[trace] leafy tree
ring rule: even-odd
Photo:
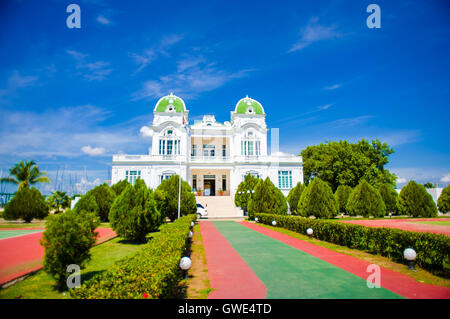
[[[129,240],[140,242],[144,242],[148,233],[156,231],[163,222],[162,216],[158,210],[154,198],[154,194],[152,190],[147,188],[143,180],[137,179],[133,185],[128,185],[122,193],[117,198],[113,204],[109,215],[110,223],[114,231],[120,236]]]
[[[179,183],[179,175],[173,175],[168,179],[162,181],[155,191],[155,199],[157,206],[163,217],[167,217],[173,221],[178,218],[178,205]],[[186,181],[182,180],[181,181],[180,215],[183,216],[197,212],[196,199],[191,187]]]
[[[382,198],[379,192],[376,188],[372,186],[366,181],[362,180],[355,188],[350,195],[347,203],[346,208],[348,212],[351,216],[356,216],[361,215],[365,217],[371,217],[369,216],[379,217],[383,217],[386,212],[386,207]]]
[[[388,163],[388,156],[395,151],[385,143],[381,143],[379,140],[375,140],[370,143],[367,140],[363,139],[357,143],[350,143],[346,141],[333,142],[329,141],[327,143],[305,148],[301,153],[304,163],[304,174],[305,184],[308,184],[311,179],[318,177],[329,183],[333,191],[337,189],[339,185],[347,185],[353,188],[363,179],[367,180],[370,184],[376,186],[385,183],[395,185],[396,176],[383,167]]]
[[[429,189],[434,188],[434,187],[433,183],[429,182],[428,182],[424,184],[423,183],[424,187]]]
[[[102,221],[108,221],[108,218],[111,207],[116,197],[116,193],[105,183],[95,187],[85,194],[77,203],[74,209],[77,211],[83,210],[91,211],[95,211],[98,215]]]
[[[289,204],[290,210],[293,215],[297,215],[299,214],[298,210],[298,206],[300,199],[301,195],[305,188],[304,184],[298,182],[296,186],[290,190],[290,191],[287,197],[287,200]]]
[[[52,209],[56,209],[55,213],[60,213],[60,209],[64,210],[65,208],[69,208],[70,206],[71,201],[70,197],[66,194],[66,192],[59,191],[55,191],[48,197],[47,202],[50,208]]]
[[[306,187],[301,196],[298,208],[300,215],[305,217],[314,216],[317,218],[332,218],[336,216],[338,212],[338,205],[335,198],[331,188],[328,183],[323,181],[319,178],[314,178],[310,184]]]
[[[248,202],[249,219],[254,219],[254,214],[259,213],[283,214],[287,214],[287,204],[286,199],[282,192],[274,185],[268,177],[264,180],[260,179],[255,187],[255,192]]]
[[[378,189],[383,200],[385,204],[387,213],[388,212],[393,213],[398,211],[398,194],[397,192],[391,184],[382,184]]]
[[[352,187],[345,185],[339,185],[335,193],[335,197],[338,204],[339,212],[346,213],[347,213],[346,204],[347,206],[348,199],[350,195],[353,190]]]
[[[37,188],[30,188],[24,187],[19,189],[11,200],[5,206],[3,217],[4,219],[9,220],[23,219],[25,222],[29,223],[34,218],[40,219],[44,219],[48,215],[49,209],[44,197]]]
[[[45,247],[44,264],[44,271],[53,276],[58,282],[58,288],[62,290],[69,274],[66,267],[71,264],[76,264],[82,269],[90,258],[90,249],[95,243],[97,234],[94,230],[99,224],[98,217],[93,213],[84,211],[78,212],[67,210],[65,213],[49,216],[46,223],[46,229],[43,234],[40,244]]]
[[[125,178],[124,180],[122,180],[117,183],[112,185],[111,188],[115,193],[117,196],[121,194],[124,189],[130,184]]]
[[[40,171],[35,161],[21,161],[10,169],[10,177],[6,177],[0,178],[0,181],[17,185],[19,185],[19,189],[24,188],[28,188],[32,185],[39,183],[49,183],[50,179],[46,176],[47,174],[46,172]]]
[[[74,208],[74,211],[79,212],[83,211],[92,212],[99,216],[99,207],[93,194],[88,192],[79,199]]]
[[[255,188],[257,184],[260,179],[250,174],[249,174],[245,176],[244,181],[241,182],[238,186],[235,196],[234,200],[237,207],[240,207],[246,211],[248,206],[249,201],[253,196],[254,193],[251,192],[256,189]]]
[[[443,189],[443,190],[437,202],[438,207],[440,212],[446,213],[450,212],[450,184]]]
[[[418,184],[414,181],[410,181],[407,185],[402,188],[399,197],[399,210],[402,215],[406,215],[416,217],[432,217],[437,216],[438,213],[436,205],[433,200],[431,195],[428,193],[423,185]]]

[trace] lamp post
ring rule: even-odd
[[[256,216],[255,218],[255,222],[258,222],[258,218]]]
[[[404,258],[407,260],[408,264],[408,269],[413,270],[411,271],[417,272],[417,270],[415,268],[415,260],[417,255],[414,249],[410,248],[406,248],[403,253]]]
[[[181,193],[181,158],[180,161],[180,167],[179,182],[178,199],[178,218],[180,218],[180,209]]]
[[[188,257],[182,257],[180,260],[179,267],[184,271],[185,275],[185,279],[187,279],[187,270],[189,270],[191,268],[192,262],[190,258]]]
[[[272,222],[273,227],[274,225],[275,227],[277,223],[274,219]]]
[[[392,216],[392,212],[389,212],[389,218],[393,217]]]
[[[307,236],[308,235],[310,239],[312,239],[313,231],[313,229],[312,228],[308,228],[306,232],[307,232]]]

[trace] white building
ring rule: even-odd
[[[248,173],[263,178],[268,177],[286,196],[290,189],[303,180],[302,157],[278,153],[269,155],[267,147],[267,128],[265,120],[266,115],[262,106],[259,102],[248,97],[241,99],[231,113],[231,120],[223,123],[217,122],[214,116],[208,115],[203,116],[203,120],[189,124],[189,113],[183,100],[172,94],[163,97],[156,103],[152,126],[149,130],[152,135],[152,145],[148,155],[127,155],[123,154],[113,155],[112,170],[112,184],[124,179],[132,183],[139,177],[145,181],[148,187],[155,188],[164,180],[174,174],[178,174],[191,185],[196,192],[201,190],[203,196],[216,196],[222,193],[226,196],[234,196],[239,184]]]

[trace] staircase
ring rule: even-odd
[[[228,218],[243,217],[243,214],[241,210],[235,206],[234,201],[232,196],[196,196],[197,203],[201,204],[206,208],[208,213],[207,217],[208,219],[221,218]]]

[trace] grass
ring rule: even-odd
[[[411,277],[417,281],[423,283],[446,287],[450,288],[450,280],[435,275],[422,269],[416,265],[417,272],[412,272],[408,270],[406,265],[396,263],[383,256],[370,254],[370,253],[363,251],[346,247],[315,239],[311,239],[306,235],[295,232],[285,229],[258,223],[258,225],[305,241],[315,245],[327,248],[336,252],[348,255],[380,266]]]
[[[446,226],[450,226],[450,221],[415,221],[416,222],[412,221],[412,222],[416,223],[425,224],[433,225]]]
[[[38,272],[30,276],[8,288],[4,289],[0,289],[0,299],[61,299],[68,298],[68,292],[59,292],[56,288],[55,280],[41,269]],[[91,248],[91,259],[84,270],[82,270],[82,282],[88,279],[97,273],[105,271],[118,260],[134,253],[141,248],[143,244],[138,244],[126,241],[118,237],[97,246]]]
[[[210,285],[203,242],[199,224],[197,222],[193,229],[194,234],[192,239],[191,250],[191,254],[192,266],[188,273],[188,278],[186,282],[187,288],[187,292],[186,299],[206,299],[211,291],[213,290]]]
[[[0,219],[0,230],[4,228],[28,228],[32,229],[37,228],[45,228],[45,221],[43,220],[34,220],[30,223],[26,223],[23,221],[18,221],[20,220],[14,221],[6,221],[2,219]]]

